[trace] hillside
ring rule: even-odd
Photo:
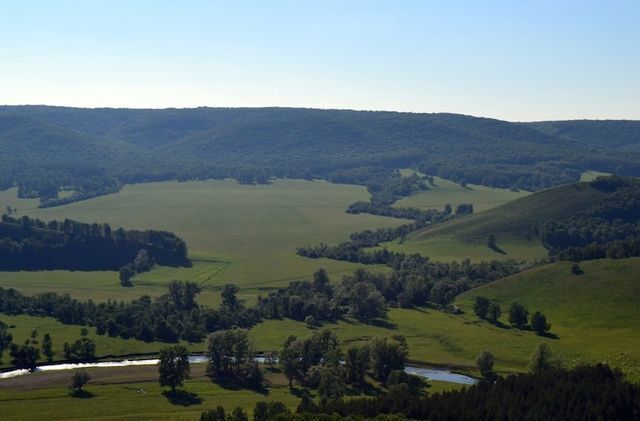
[[[640,258],[617,260],[603,259],[580,263],[585,274],[573,275],[570,262],[560,262],[538,267],[519,274],[485,285],[462,294],[455,302],[467,312],[468,317],[473,318],[472,304],[475,296],[485,296],[498,302],[503,308],[503,319],[506,324],[505,310],[513,302],[521,303],[532,312],[541,310],[551,322],[551,332],[560,338],[549,342],[569,360],[578,355],[583,360],[607,361],[616,366],[622,366],[623,370],[637,378],[640,374],[640,335],[637,330],[640,315],[637,311],[640,305],[640,283],[636,275],[640,272]]]
[[[437,260],[456,260],[468,258],[477,259],[512,259],[531,260],[547,257],[547,251],[543,246],[538,234],[543,222],[551,220],[563,221],[606,197],[607,193],[595,188],[589,183],[581,182],[543,190],[496,207],[442,224],[420,230],[412,234],[401,244],[390,244],[389,248],[396,251],[417,252]],[[505,252],[501,254],[487,247],[487,239],[492,234],[496,237],[498,246]]]
[[[606,122],[606,130],[592,131],[593,122],[561,122],[524,124],[453,114],[429,114],[281,108],[113,109],[85,109],[38,106],[0,106],[0,147],[13,152],[0,157],[0,189],[18,185],[21,196],[54,198],[57,190],[68,187],[76,190],[75,200],[112,192],[123,184],[156,180],[218,178],[233,177],[245,182],[265,183],[272,177],[339,179],[343,182],[366,184],[371,180],[345,178],[342,170],[369,167],[372,178],[390,169],[415,167],[425,173],[456,181],[496,187],[534,190],[578,180],[582,171],[591,170],[640,176],[640,122]]]

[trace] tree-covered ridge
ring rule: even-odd
[[[594,203],[589,207],[563,221],[547,221],[543,224],[540,235],[544,245],[549,248],[550,255],[571,260],[583,260],[606,257],[619,258],[636,256],[640,255],[640,181],[636,179],[619,177],[600,177],[590,183],[593,188],[608,193],[603,200]]]
[[[170,232],[149,230],[145,231],[117,229],[112,229],[109,224],[88,224],[70,220],[46,222],[24,216],[18,219],[4,214],[0,223],[0,270],[44,270],[56,269],[79,270],[115,270],[134,261],[140,251],[145,250],[154,261],[160,264],[173,266],[190,265],[190,261],[187,256],[187,245],[181,238]]]
[[[640,122],[607,122],[607,130],[586,130],[598,122],[553,122],[548,124],[524,124],[452,114],[427,114],[279,108],[213,108],[146,110],[116,109],[83,109],[36,106],[0,106],[0,147],[9,152],[0,158],[0,189],[17,185],[22,196],[41,196],[44,207],[115,191],[124,183],[174,179],[178,180],[233,177],[243,182],[268,182],[270,177],[323,178],[338,182],[355,182],[373,186],[392,169],[415,167],[422,172],[461,182],[532,190],[578,180],[580,172],[588,169],[630,175],[640,175]],[[72,198],[59,199],[56,194],[61,188],[74,190]]]

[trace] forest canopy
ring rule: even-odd
[[[608,121],[606,131],[594,121],[537,123],[517,123],[453,114],[427,114],[281,108],[209,108],[152,110],[130,109],[85,109],[38,106],[0,106],[0,147],[11,152],[0,156],[0,189],[17,186],[20,197],[40,197],[42,206],[53,206],[118,191],[123,184],[163,180],[185,180],[232,177],[244,183],[268,183],[271,177],[310,179],[321,178],[340,183],[353,183],[375,187],[385,183],[394,170],[410,167],[464,184],[469,183],[498,187],[533,190],[578,180],[582,171],[591,170],[634,176],[640,175],[640,152],[633,148],[640,138],[640,122]],[[59,196],[61,190],[73,191],[71,195]],[[606,140],[596,135],[607,132]]]

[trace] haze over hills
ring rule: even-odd
[[[375,177],[385,176],[389,169],[415,167],[428,174],[441,176],[456,181],[499,187],[533,190],[578,180],[580,172],[588,169],[627,175],[640,175],[640,121],[582,121],[518,123],[453,114],[428,114],[283,108],[94,109],[40,106],[0,106],[0,147],[9,152],[1,157],[0,188],[18,185],[22,196],[55,199],[58,191],[63,188],[75,190],[77,200],[115,191],[124,183],[169,179],[236,178],[243,182],[267,182],[270,177],[319,178],[367,185]]]

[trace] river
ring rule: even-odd
[[[63,363],[38,366],[33,372],[26,369],[17,369],[0,373],[0,379],[4,379],[27,375],[40,372],[72,370],[82,368],[98,368],[157,365],[160,361],[157,359],[142,359],[136,360],[107,361],[90,363]],[[440,368],[426,368],[414,366],[406,366],[405,371],[410,374],[418,376],[428,380],[449,382],[466,385],[471,385],[476,383],[476,379],[465,375],[454,373],[449,370]],[[208,362],[206,356],[201,355],[189,356],[190,363],[195,364],[199,364]],[[263,364],[264,358],[258,357],[255,359]]]

